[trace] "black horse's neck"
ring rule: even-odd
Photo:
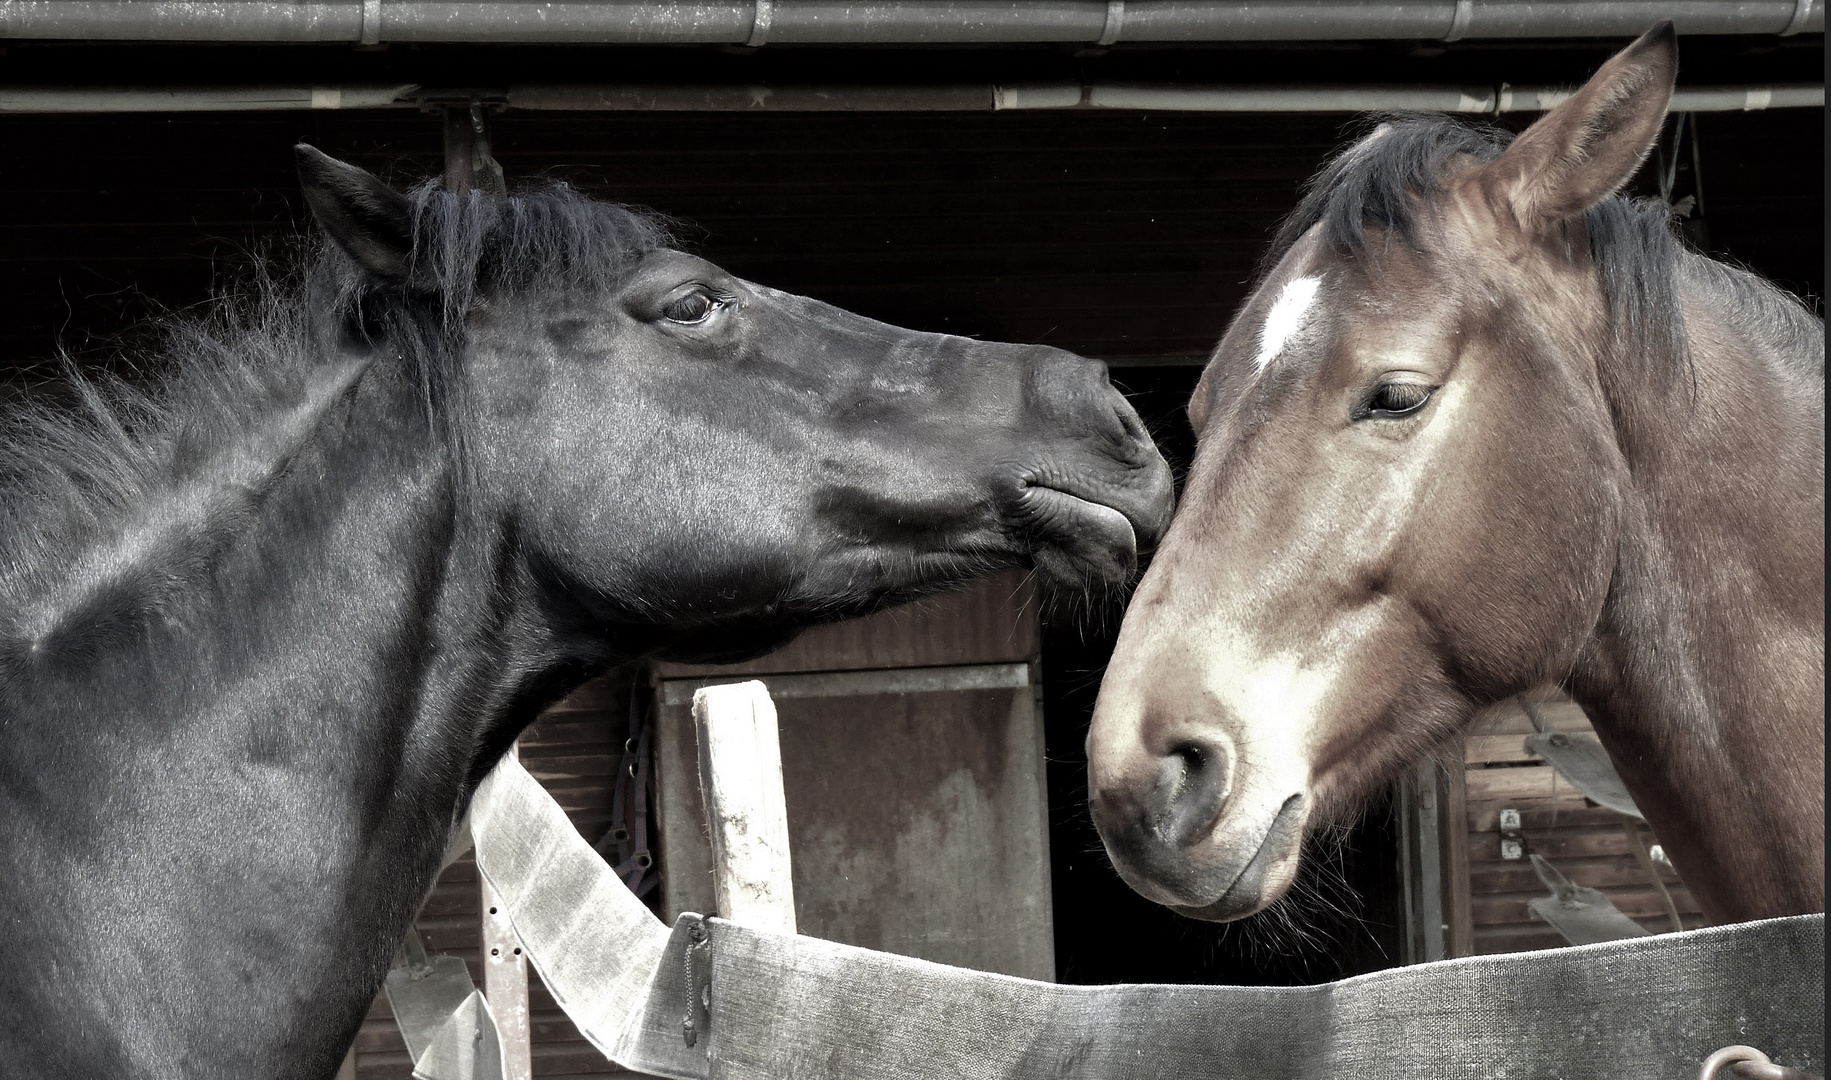
[[[82,797],[0,806],[0,847],[17,852],[74,832],[110,872],[74,881],[67,861],[30,860],[0,888],[0,900],[17,905],[50,896],[76,898],[66,918],[50,920],[47,940],[23,942],[11,978],[100,987],[158,984],[160,1001],[100,1002],[84,1059],[47,1062],[43,1071],[66,1075],[327,1076],[359,1021],[392,950],[431,884],[452,820],[476,782],[541,706],[590,673],[592,647],[569,645],[549,627],[508,526],[459,486],[453,455],[426,415],[417,383],[382,358],[322,366],[247,439],[174,479],[147,514],[81,553],[79,586],[44,598],[45,642],[14,688],[34,709],[10,716],[8,792],[81,779]],[[121,956],[93,927],[154,924],[173,947],[169,955]],[[274,1030],[268,1018],[293,1014],[303,1001],[320,1021],[308,1031]],[[158,1039],[135,1039],[120,1017],[140,1014],[161,1029]],[[0,1016],[0,1024],[48,1024],[53,1017]],[[119,978],[121,963],[145,965],[144,980]],[[242,1044],[224,1057],[225,1030]],[[191,1067],[190,1046],[212,1067]]]

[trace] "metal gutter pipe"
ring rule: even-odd
[[[1346,3],[1327,0],[680,0],[617,0],[0,0],[0,39],[151,41],[484,43],[821,45],[844,44],[967,44],[1361,40],[1365,39],[1624,38],[1637,35],[1662,18],[1672,18],[1680,34],[1790,34],[1824,32],[1825,0],[1404,0],[1386,3]]]
[[[1186,86],[1111,84],[996,88],[996,109],[1038,109],[1072,107],[1150,111],[1237,112],[1332,112],[1421,111],[1496,115],[1504,113],[1548,111],[1574,94],[1575,87],[1502,85],[1485,87],[1357,85],[1285,86]],[[1755,111],[1772,108],[1824,106],[1823,84],[1778,84],[1770,86],[1682,87],[1675,91],[1669,109],[1673,112]]]
[[[1066,83],[1037,85],[847,86],[535,85],[493,90],[429,90],[412,84],[396,86],[160,88],[0,87],[0,114],[146,113],[409,108],[476,97],[492,104],[525,111],[849,112],[947,112],[1093,109],[1227,113],[1361,112],[1403,110],[1485,115],[1548,110],[1569,97],[1572,88],[1544,86],[1322,85],[1298,86],[1189,86],[1105,83],[1085,85]],[[1823,107],[1824,84],[1775,84],[1771,85],[1679,87],[1670,106],[1673,112],[1754,111],[1777,108]]]
[[[147,88],[139,87],[0,87],[0,114],[37,113],[136,113],[277,111],[324,109],[366,109],[415,106],[412,94],[420,88],[411,84],[400,86]]]

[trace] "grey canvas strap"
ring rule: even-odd
[[[1714,1050],[1732,1042],[1759,1046],[1776,1061],[1811,1072],[1824,1072],[1823,915],[1786,918],[1565,949],[1422,964],[1312,987],[1066,986],[1012,978],[687,915],[670,933],[627,889],[520,763],[506,760],[484,783],[472,807],[479,866],[500,894],[537,971],[588,1040],[621,1066],[664,1077],[760,1080],[1025,1080],[1138,1077],[1161,1080],[1279,1077],[1297,1080],[1358,1076],[1645,1078],[1687,1077]],[[688,1046],[682,1017],[694,1019],[694,1045]]]
[[[1811,1072],[1823,1072],[1823,915],[1813,915],[1540,952],[1435,962],[1310,987],[1064,986],[985,974],[808,938],[775,935],[712,919],[711,1027],[718,1053],[708,1075],[725,1080],[873,1080],[1070,1080],[1129,1077],[1157,1080],[1380,1078],[1563,1078],[1567,1080],[1688,1080],[1711,1052],[1729,1042],[1759,1046],[1776,1061]]]
[[[1522,697],[1517,699],[1537,730],[1525,739],[1525,748],[1545,760],[1574,785],[1583,796],[1600,805],[1638,820],[1645,819],[1614,768],[1606,750],[1595,735],[1588,733],[1568,733],[1557,731],[1531,702]]]

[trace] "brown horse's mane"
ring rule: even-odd
[[[1694,251],[1674,232],[1672,210],[1659,199],[1636,199],[1615,195],[1600,202],[1583,215],[1589,246],[1622,352],[1653,379],[1694,382],[1689,341],[1679,295],[1685,274],[1704,276],[1751,316],[1765,320],[1770,335],[1777,327],[1796,335],[1822,335],[1823,323],[1801,300],[1757,276]],[[1307,185],[1300,203],[1282,223],[1261,267],[1261,279],[1311,229],[1320,224],[1324,242],[1344,257],[1378,262],[1382,247],[1397,238],[1417,245],[1451,162],[1463,156],[1482,163],[1496,159],[1513,140],[1512,132],[1433,114],[1393,114],[1379,118],[1379,129],[1342,150]],[[1819,350],[1816,371],[1822,381],[1823,361]]]

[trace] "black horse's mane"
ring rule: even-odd
[[[247,445],[270,415],[303,405],[325,381],[350,368],[352,355],[384,341],[419,386],[431,424],[440,426],[458,379],[466,312],[476,294],[521,289],[611,290],[617,287],[644,255],[670,243],[667,223],[656,215],[590,198],[558,182],[503,197],[455,196],[428,182],[410,192],[416,238],[405,283],[381,282],[328,242],[301,240],[290,258],[264,262],[197,312],[166,316],[155,326],[158,344],[132,360],[138,378],[83,373],[66,357],[64,380],[0,403],[0,608],[43,592],[76,555],[190,489],[221,483],[210,463]],[[0,611],[0,643],[24,629]]]
[[[1396,114],[1384,116],[1376,137],[1362,138],[1338,154],[1309,183],[1297,208],[1282,223],[1261,271],[1269,271],[1302,236],[1320,223],[1322,240],[1341,255],[1377,263],[1381,246],[1397,239],[1416,245],[1451,161],[1464,156],[1483,162],[1496,159],[1513,140],[1513,133],[1488,125],[1475,125],[1440,114]],[[1614,196],[1602,201],[1584,214],[1589,244],[1616,336],[1648,374],[1691,374],[1690,349],[1680,298],[1682,272],[1702,272],[1747,308],[1797,325],[1798,333],[1822,333],[1822,324],[1799,300],[1754,275],[1693,253],[1674,232],[1672,214],[1664,201]]]

